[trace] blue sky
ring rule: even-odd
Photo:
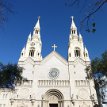
[[[41,30],[42,48],[42,53],[43,57],[44,57],[49,54],[53,49],[50,47],[55,43],[58,47],[56,51],[60,54],[66,59],[67,59],[68,44],[68,40],[70,31],[71,20],[70,17],[73,16],[77,27],[78,27],[78,31],[82,34],[84,41],[85,46],[88,48],[89,54],[91,59],[95,58],[96,56],[100,56],[102,52],[104,52],[107,48],[107,8],[106,6],[99,11],[100,12],[95,15],[94,20],[96,21],[97,27],[96,25],[97,30],[96,33],[92,34],[93,33],[87,33],[84,29],[80,30],[80,22],[84,12],[80,10],[77,6],[71,7],[66,7],[65,5],[65,1],[67,0],[11,0],[14,10],[14,14],[9,14],[8,16],[8,20],[0,29],[0,61],[4,63],[17,63],[18,59],[19,59],[21,50],[22,50],[23,46],[25,46],[27,38],[30,32],[33,32],[33,29],[37,20],[37,16],[41,16],[40,22],[41,26]]]

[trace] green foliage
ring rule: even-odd
[[[87,76],[88,79],[93,77],[93,74],[100,73],[101,73],[106,76],[107,76],[107,51],[105,51],[101,56],[101,58],[98,58],[98,57],[91,61],[91,65],[89,66],[87,66],[86,70],[88,75]]]
[[[3,65],[1,62],[0,67],[0,87],[7,88],[14,88],[14,86],[18,83],[22,81],[23,77],[21,76],[22,72],[22,68],[20,67],[16,64],[11,64]]]

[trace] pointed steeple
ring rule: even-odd
[[[83,39],[81,34],[79,33],[78,35],[77,30],[77,28],[74,21],[74,17],[72,15],[72,21],[70,29],[71,30],[69,38],[69,42],[68,53],[68,61],[73,61],[77,58],[80,58],[85,61],[89,61],[89,59],[88,50],[85,48],[84,47]]]
[[[90,60],[87,48],[86,47],[85,45],[84,50],[84,56],[86,61],[90,61]]]
[[[79,32],[79,41],[82,41],[82,36]]]
[[[79,32],[79,37],[81,40],[82,36]]]
[[[32,39],[36,38],[40,38],[40,16],[39,16],[36,24],[34,28]]]
[[[39,30],[40,30],[40,17],[39,15],[38,20],[34,28],[34,29]]]
[[[23,53],[25,50],[25,46],[22,50]]]
[[[72,20],[71,27],[71,29],[76,29],[77,28],[74,21],[74,18],[75,17],[71,16]]]
[[[84,51],[85,49],[85,53],[88,53],[88,51],[86,47],[86,45]]]
[[[26,47],[24,47],[21,52],[21,57],[24,57],[26,49],[24,48]]]
[[[28,36],[28,41],[31,41],[31,31]]]
[[[72,15],[71,19],[72,17],[71,28],[70,26],[71,34],[72,35],[78,36],[77,35],[77,28],[74,21],[74,17]]]

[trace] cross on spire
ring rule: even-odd
[[[57,47],[55,44],[54,44],[52,47],[54,50],[54,52]]]

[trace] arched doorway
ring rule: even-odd
[[[63,107],[63,99],[64,99],[63,95],[59,90],[55,89],[50,89],[52,90],[48,90],[45,94],[43,98],[43,107]]]

